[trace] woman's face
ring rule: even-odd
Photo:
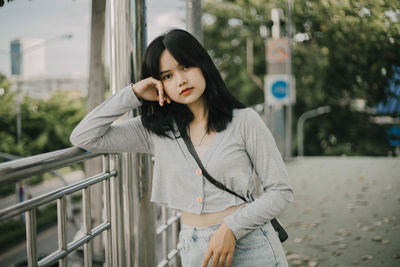
[[[206,81],[200,68],[196,67],[180,65],[166,48],[160,56],[160,77],[164,90],[169,97],[174,101],[181,104],[191,105],[197,103],[203,103],[203,96],[206,86]]]

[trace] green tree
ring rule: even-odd
[[[2,93],[0,96],[0,151],[9,153],[16,154],[18,150],[16,146],[16,136],[17,132],[16,125],[16,120],[17,114],[15,100],[15,94],[12,92],[10,92],[10,83],[3,74],[0,73],[0,88],[3,88]],[[0,159],[1,163],[3,159]]]
[[[266,1],[213,1],[209,0],[204,2],[203,7],[203,19],[204,45],[219,69],[228,87],[233,93],[237,97],[244,103],[249,105],[263,102],[264,97],[263,92],[249,77],[246,70],[246,38],[252,37],[254,44],[254,71],[261,79],[265,74],[265,64],[264,41],[260,36],[259,31],[259,26],[263,23],[270,21],[268,9],[274,6],[270,3],[266,3]]]
[[[400,2],[396,0],[379,1],[369,0],[347,1],[316,0],[312,1],[294,1],[293,17],[295,29],[295,41],[292,46],[292,56],[293,72],[296,78],[297,101],[294,109],[295,117],[299,117],[305,111],[324,105],[330,105],[333,109],[331,113],[307,122],[305,126],[305,154],[323,154],[336,155],[341,154],[354,155],[386,155],[389,150],[385,135],[385,128],[371,123],[370,114],[357,112],[352,109],[352,104],[356,98],[365,99],[368,106],[373,108],[379,101],[383,101],[390,95],[387,91],[388,84],[394,77],[394,66],[400,66]],[[237,0],[225,1],[215,1],[209,0],[204,2],[204,43],[220,69],[229,88],[244,102],[250,105],[263,102],[263,94],[247,76],[245,62],[245,40],[250,35],[254,40],[255,74],[262,78],[265,73],[265,58],[264,45],[259,33],[259,25],[270,24],[270,12],[273,7],[285,9],[286,1]]]
[[[0,88],[4,88],[4,93],[0,98],[0,151],[3,152],[23,156],[29,156],[57,150],[64,148],[70,147],[69,136],[72,130],[75,126],[85,115],[84,102],[64,92],[58,92],[54,94],[47,100],[41,100],[24,97],[21,104],[22,132],[21,141],[18,145],[17,139],[16,118],[17,120],[16,100],[15,102],[16,94],[10,91],[10,85],[5,76],[0,74]]]
[[[385,136],[385,128],[372,123],[369,114],[357,112],[352,109],[353,100],[358,98],[365,99],[368,107],[376,106],[379,101],[385,101],[389,95],[387,91],[388,84],[394,77],[393,66],[400,66],[400,25],[398,21],[400,17],[400,2],[391,0],[385,1],[362,0],[358,1],[324,1],[304,1],[296,2],[294,9],[294,21],[297,31],[305,37],[306,41],[293,44],[294,51],[293,67],[297,82],[298,101],[295,108],[298,115],[308,109],[327,104],[333,107],[333,111],[324,118],[315,119],[313,123],[306,126],[305,132],[309,141],[305,153],[314,154],[381,155],[386,155],[390,149]]]
[[[23,114],[22,143],[23,149],[32,155],[53,151],[69,147],[71,146],[69,139],[70,134],[77,123],[82,119],[85,114],[85,110],[81,100],[71,96],[64,92],[58,92],[54,94],[46,101],[33,99],[26,97],[23,103]]]

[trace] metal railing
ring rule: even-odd
[[[161,262],[156,267],[170,266],[170,262],[176,266],[180,266],[180,261],[178,257],[178,251],[176,247],[178,243],[179,225],[180,218],[181,214],[176,211],[172,211],[172,216],[168,217],[168,210],[166,207],[162,207],[161,210],[162,215],[161,218],[162,225],[159,226],[156,231],[156,235],[161,235],[162,243],[161,241],[162,254],[162,258]],[[173,232],[171,233],[172,239],[172,243],[173,249],[169,252],[169,239],[168,230],[171,226]]]
[[[0,211],[0,222],[25,213],[26,240],[28,266],[50,266],[58,261],[60,266],[68,266],[68,254],[83,246],[83,258],[84,266],[92,266],[93,259],[91,241],[95,237],[103,235],[104,255],[104,266],[121,266],[132,253],[140,258],[140,251],[144,251],[133,245],[135,251],[127,251],[124,247],[124,217],[133,218],[121,203],[129,199],[120,185],[120,174],[129,162],[124,162],[120,154],[111,154],[90,153],[78,148],[70,148],[12,161],[0,164],[0,186],[11,183],[15,183],[32,176],[58,169],[96,157],[103,157],[103,172],[75,183],[35,197],[26,201],[6,208]],[[58,249],[38,261],[38,252],[36,221],[38,208],[53,201],[57,201]],[[180,266],[177,249],[180,214],[163,207],[161,211],[161,224],[156,230],[156,234],[161,236],[161,255],[162,261],[156,266]],[[82,191],[82,203],[83,235],[68,243],[66,236],[66,211],[67,206],[66,197],[80,190]],[[90,187],[98,183],[103,183],[103,221],[98,225],[92,228],[91,219],[91,200]],[[168,251],[169,246],[168,233],[171,228],[172,244],[172,250]],[[150,251],[144,253],[153,253],[153,257],[157,258],[157,246]],[[146,266],[138,260],[131,266]],[[155,222],[148,222],[148,227],[155,227]],[[168,212],[172,213],[171,217],[167,218]],[[155,237],[146,237],[150,239]]]

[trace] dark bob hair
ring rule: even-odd
[[[141,75],[141,80],[150,77],[160,80],[160,75],[159,62],[161,54],[166,48],[180,65],[192,66],[200,68],[204,76],[206,83],[206,87],[204,93],[204,102],[205,108],[208,112],[207,132],[214,131],[219,132],[224,130],[232,119],[232,111],[236,108],[245,108],[245,106],[234,97],[228,90],[218,70],[209,55],[196,38],[186,31],[179,29],[173,29],[158,37],[152,41],[145,51],[142,64]],[[184,134],[189,124],[194,118],[193,114],[186,105],[174,102],[160,106],[157,101],[149,101],[143,100],[140,110],[144,127],[160,136],[173,137],[167,134],[171,131],[175,137],[178,129]],[[174,122],[178,128],[174,127]]]

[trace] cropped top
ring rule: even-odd
[[[171,139],[159,136],[143,127],[140,116],[113,123],[121,116],[141,104],[129,85],[107,99],[88,114],[76,127],[73,131],[70,138],[73,145],[89,151],[110,153],[117,152],[136,152],[153,154],[155,158],[152,187],[151,201],[177,209],[196,214],[221,211],[231,206],[243,204],[242,200],[215,187],[204,178],[196,162],[186,147],[182,138]],[[255,201],[243,205],[232,214],[223,220],[232,231],[237,239],[274,218],[287,207],[293,198],[293,192],[285,166],[272,135],[259,115],[251,108],[233,109],[233,117],[226,129],[215,134],[209,146],[201,158],[203,165],[211,175],[232,190],[250,200],[255,190],[253,171],[258,175],[264,192]]]

